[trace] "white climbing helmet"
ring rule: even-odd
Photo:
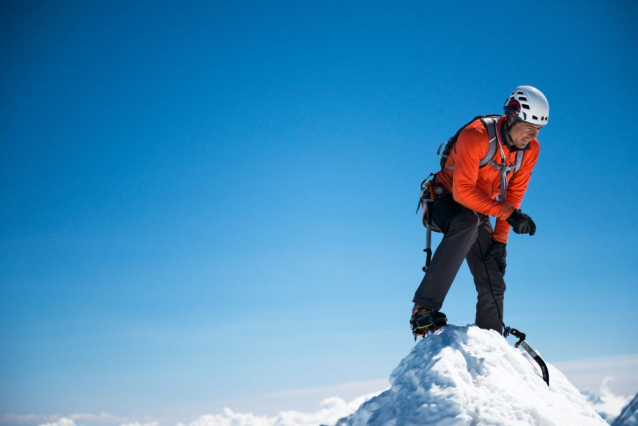
[[[511,124],[521,121],[532,124],[543,126],[547,124],[549,116],[549,105],[547,100],[543,93],[537,89],[531,86],[519,86],[509,95],[505,102],[504,107],[505,112],[508,118],[508,122]]]

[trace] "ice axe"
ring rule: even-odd
[[[515,344],[515,348],[521,347],[539,364],[542,374],[543,379],[549,387],[549,374],[548,369],[546,364],[542,358],[526,341],[526,334],[514,328],[509,327],[505,327],[504,332],[504,338],[511,334],[513,336],[519,339]]]
[[[501,323],[504,328],[504,338],[511,334],[519,339],[515,344],[515,348],[522,346],[525,351],[537,362],[541,369],[543,379],[549,387],[549,372],[546,364],[542,358],[526,341],[526,334],[514,328],[505,325],[504,321],[495,296],[489,273],[489,267],[488,269],[487,259],[483,256],[483,261],[488,282],[491,294],[495,304]]]

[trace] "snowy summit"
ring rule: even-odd
[[[550,387],[543,380],[538,367],[530,357],[512,346],[498,333],[473,326],[448,326],[421,340],[393,372],[390,378],[391,388],[365,403],[351,416],[343,419],[337,424],[350,426],[367,425],[488,425],[492,426],[537,425],[576,426],[607,425],[575,387],[571,384],[559,370],[549,364]]]

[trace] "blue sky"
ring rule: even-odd
[[[422,277],[424,231],[414,213],[420,181],[438,166],[437,147],[475,114],[500,112],[505,98],[518,84],[534,85],[545,93],[552,109],[549,124],[540,134],[541,155],[522,209],[533,217],[539,229],[534,237],[511,235],[509,246],[505,322],[526,331],[532,344],[551,362],[638,354],[635,329],[638,265],[636,110],[638,64],[635,2],[540,1],[530,5],[501,1],[482,8],[470,2],[334,2],[4,1],[0,6],[0,352],[0,414],[107,413],[122,416],[170,416],[172,408],[264,394],[385,378],[414,345],[408,325],[412,296]],[[443,308],[451,322],[462,325],[473,322],[475,295],[470,273],[464,265]]]

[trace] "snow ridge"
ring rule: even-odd
[[[535,363],[530,357],[509,345],[505,339],[494,331],[482,330],[475,326],[448,326],[421,340],[390,375],[391,389],[363,404],[355,414],[340,421],[339,425],[357,426],[364,425],[382,425],[391,426],[424,425],[456,426],[469,425],[512,426],[516,425],[573,426],[607,425],[575,387],[556,368],[548,364],[550,376],[550,387],[545,384]]]
[[[615,420],[612,424],[612,426],[634,426],[638,425],[638,394],[636,394],[629,404],[624,408],[619,416]]]

